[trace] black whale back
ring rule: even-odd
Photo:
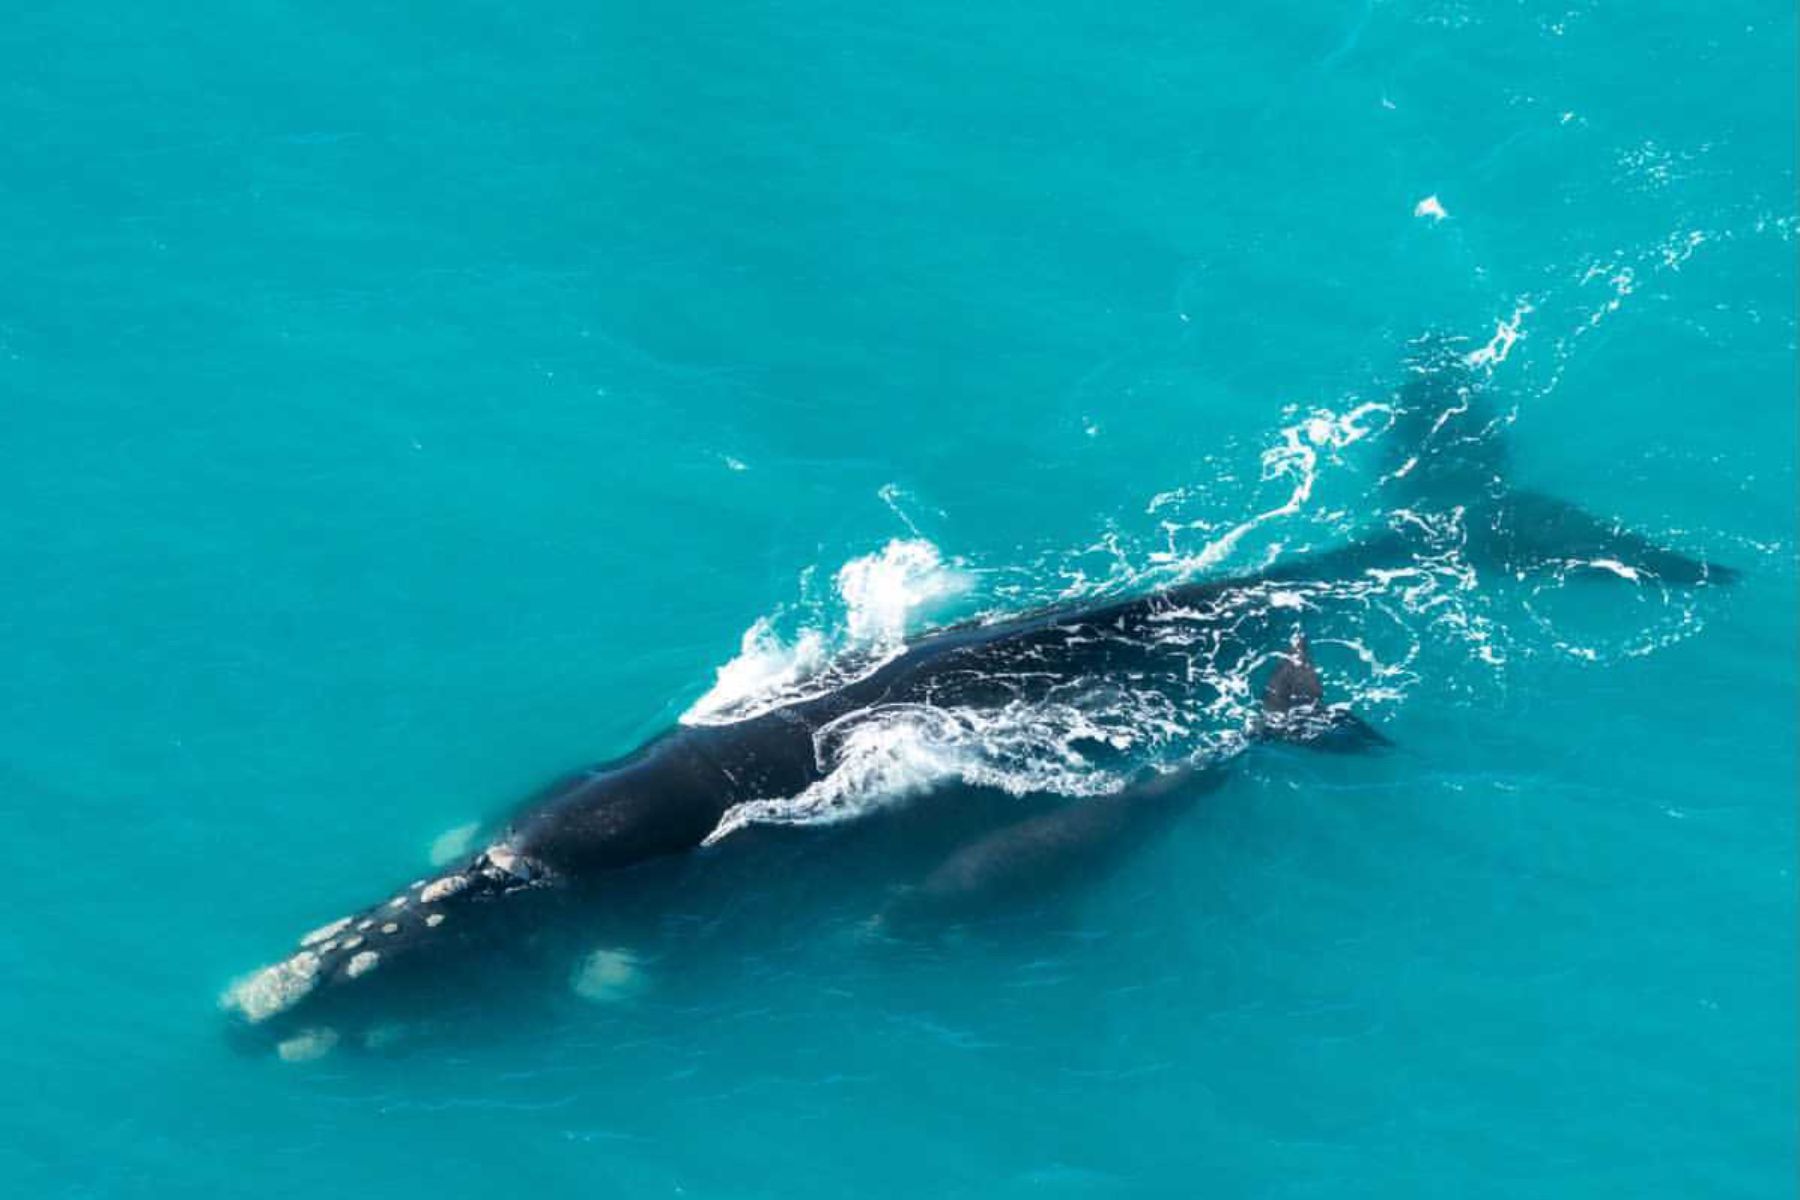
[[[520,853],[561,875],[579,877],[698,847],[732,805],[755,797],[793,794],[813,779],[810,732],[789,722],[764,718],[722,726],[677,727],[623,760],[594,771],[548,799],[520,813],[508,840]]]

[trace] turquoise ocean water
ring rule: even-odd
[[[0,653],[0,776],[9,897],[0,931],[0,1176],[14,1196],[1792,1196],[1796,1114],[1796,26],[1792,5],[1388,0],[1255,4],[476,4],[23,4],[0,26]],[[1328,662],[1399,748],[1377,759],[1253,752],[1200,810],[1039,920],[913,946],[858,941],[853,882],[832,875],[832,834],[641,946],[635,992],[603,1004],[558,995],[409,1051],[288,1064],[231,1050],[214,999],[300,932],[421,872],[435,838],[670,725],[733,663],[732,687],[887,629],[1262,563],[1370,522],[1375,419],[1414,335],[1464,335],[1506,412],[1514,475],[1745,574],[1733,588],[1494,576],[1381,599]]]

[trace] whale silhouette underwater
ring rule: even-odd
[[[890,869],[917,872],[879,908],[869,926],[893,937],[919,937],[1089,880],[1217,787],[1238,757],[1270,742],[1345,754],[1381,749],[1389,740],[1326,693],[1306,637],[1361,607],[1357,582],[1409,570],[1448,516],[1462,559],[1503,579],[1586,566],[1594,579],[1650,578],[1670,587],[1731,582],[1736,572],[1683,554],[1553,497],[1510,486],[1504,426],[1473,362],[1448,338],[1416,342],[1384,436],[1400,449],[1383,481],[1393,515],[1382,528],[1338,548],[1233,578],[1182,583],[1142,596],[967,622],[923,633],[881,658],[831,663],[805,691],[737,719],[675,727],[627,756],[563,778],[524,802],[508,822],[465,859],[306,934],[287,956],[238,980],[221,998],[233,1036],[245,1045],[301,1060],[334,1048],[376,1048],[457,1008],[479,1007],[503,980],[561,978],[596,996],[627,993],[641,977],[628,951],[593,951],[596,931],[616,929],[626,913],[651,924],[703,875],[741,885],[748,873],[798,871],[838,827],[771,830],[756,823],[758,811],[839,787],[860,746],[897,731],[977,741],[999,715],[1045,719],[1064,735],[1057,750],[1107,767],[1109,784],[1085,794],[1003,795],[966,771],[891,783],[907,802],[867,805],[860,821],[894,835],[876,844]],[[1150,731],[1213,726],[1213,735],[1188,744],[1164,738],[1158,758],[1107,734],[1101,711]],[[885,786],[878,772],[862,788]]]

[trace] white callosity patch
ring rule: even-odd
[[[470,886],[470,880],[466,875],[452,874],[439,878],[426,885],[420,892],[418,898],[420,903],[425,904],[435,903],[456,895]]]
[[[515,850],[502,843],[497,843],[484,850],[484,857],[489,864],[508,875],[515,875],[520,873],[521,858]]]
[[[426,926],[434,928],[443,923],[446,919],[445,915],[441,913],[432,913],[426,916],[425,920]]]
[[[311,992],[316,984],[321,964],[320,955],[307,950],[257,972],[231,987],[223,998],[225,1006],[238,1009],[250,1022],[260,1022],[287,1009]]]
[[[378,965],[380,958],[379,953],[374,951],[363,951],[351,957],[344,969],[346,977],[353,979],[358,978]]]
[[[329,1028],[313,1028],[277,1043],[276,1052],[281,1061],[292,1063],[312,1061],[325,1056],[338,1044],[339,1036],[336,1030]]]
[[[598,1003],[618,1003],[629,1000],[642,993],[648,983],[648,978],[637,957],[627,950],[612,948],[594,950],[578,963],[571,977],[571,987],[581,998]]]
[[[345,917],[313,930],[301,938],[300,943],[303,947],[310,947],[333,937],[338,933],[349,926],[352,918]]]

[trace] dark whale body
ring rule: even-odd
[[[1403,523],[1363,541],[1244,577],[1193,583],[1106,604],[1052,608],[999,621],[966,623],[923,635],[885,663],[839,663],[816,694],[736,722],[676,727],[624,758],[567,777],[526,802],[506,829],[460,865],[308,934],[288,957],[235,984],[224,1000],[244,1028],[288,1046],[336,1041],[340,1031],[374,1028],[384,1015],[488,978],[494,959],[526,944],[557,910],[607,900],[635,868],[700,848],[735,804],[757,799],[794,797],[824,779],[834,764],[821,749],[844,724],[897,708],[986,711],[1059,702],[1114,686],[1190,706],[1216,699],[1222,686],[1274,664],[1254,736],[1350,750],[1384,741],[1360,721],[1326,707],[1303,640],[1291,646],[1296,614],[1271,601],[1275,592],[1414,563],[1418,535]],[[1410,506],[1447,492],[1463,514],[1470,555],[1512,573],[1587,559],[1615,559],[1678,584],[1729,580],[1730,574],[1656,545],[1551,498],[1505,488],[1492,421],[1481,418],[1462,362],[1430,348],[1393,408],[1413,457],[1392,478]],[[951,915],[1076,875],[1160,826],[1222,778],[1216,764],[1202,764],[1111,795],[1070,802],[994,829],[954,851],[891,911],[908,919]],[[1309,603],[1308,622],[1332,619],[1319,603]]]
[[[451,871],[398,889],[390,898],[307,935],[293,955],[238,984],[226,999],[246,1022],[282,1037],[327,1024],[361,1023],[367,997],[415,976],[440,979],[448,961],[520,936],[550,909],[605,893],[622,870],[699,848],[733,805],[749,799],[794,796],[827,775],[816,746],[834,724],[892,706],[989,709],[1004,704],[1035,702],[1106,679],[1129,677],[1135,687],[1187,699],[1209,696],[1224,672],[1247,671],[1266,645],[1280,646],[1293,621],[1262,601],[1277,574],[1201,583],[1097,607],[1054,609],[990,624],[971,623],[926,635],[891,660],[820,695],[733,724],[678,726],[624,758],[562,780],[525,804],[501,836]],[[1136,792],[1068,805],[1026,830],[1071,852],[1042,858],[1043,874],[1053,876],[1075,859],[1078,845],[1116,844],[1149,806]],[[1006,873],[1018,874],[1031,858],[1013,853]]]

